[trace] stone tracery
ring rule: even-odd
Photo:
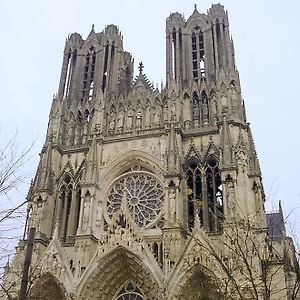
[[[110,217],[116,212],[122,208],[122,205],[127,205],[136,223],[140,227],[144,227],[155,221],[160,215],[163,202],[163,189],[161,185],[153,174],[143,171],[130,171],[132,172],[126,173],[117,179],[112,186],[108,195],[107,206],[107,212]]]

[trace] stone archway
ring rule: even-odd
[[[178,285],[170,299],[200,300],[221,300],[223,299],[220,286],[218,286],[217,280],[213,273],[207,269],[200,265],[197,265],[187,271],[182,277]]]
[[[32,300],[65,300],[69,299],[66,291],[62,284],[55,276],[50,273],[47,273],[41,276],[32,287],[30,290],[29,295],[29,299]]]
[[[129,280],[139,287],[139,288],[147,300],[157,300],[161,299],[161,294],[158,282],[157,281],[151,271],[138,256],[123,247],[119,246],[118,248],[108,254],[100,260],[96,268],[84,284],[83,288],[79,293],[78,299],[87,299],[100,300],[115,299],[120,288]]]

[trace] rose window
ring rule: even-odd
[[[153,222],[159,217],[163,202],[163,188],[154,175],[143,171],[134,171],[132,172],[126,173],[117,179],[112,186],[108,195],[107,208],[107,212],[110,217],[122,207],[120,206],[126,205],[131,213],[136,223],[140,227],[144,227]]]

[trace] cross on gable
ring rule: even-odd
[[[142,62],[142,60],[139,64],[139,68],[138,66],[140,74],[142,74],[144,66]]]

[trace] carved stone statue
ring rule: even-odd
[[[125,111],[121,110],[120,111],[118,114],[118,124],[117,122],[118,126],[117,124],[118,128],[118,132],[121,132],[123,130],[124,122],[124,112]]]
[[[136,127],[139,129],[141,129],[142,123],[142,113],[140,108],[138,108],[136,115]]]
[[[129,107],[127,115],[127,130],[132,130],[133,124],[133,111],[131,107]]]
[[[112,111],[110,112],[109,125],[109,132],[112,133],[114,132],[115,126],[115,115],[114,111]]]

